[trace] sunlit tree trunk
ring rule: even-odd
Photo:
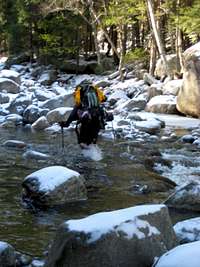
[[[159,31],[156,25],[156,22],[154,14],[153,9],[152,1],[151,0],[147,0],[147,5],[150,19],[151,25],[156,42],[157,47],[161,58],[165,67],[167,75],[170,76],[170,73],[168,63],[166,59],[166,55],[165,53],[163,44],[161,40]]]

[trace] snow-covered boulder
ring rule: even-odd
[[[172,80],[168,81],[165,83],[164,83],[162,88],[164,96],[165,94],[168,95],[173,95],[177,96],[183,85],[183,79],[175,79],[177,80]]]
[[[183,209],[187,209],[196,211],[200,211],[200,183],[196,182],[197,181],[193,181],[191,182],[176,189],[176,190],[165,202],[165,204],[171,207]]]
[[[115,110],[116,111],[124,110],[129,111],[135,111],[144,110],[145,107],[147,102],[146,98],[142,95],[139,95],[138,97],[130,99],[126,101],[122,104],[116,107]]]
[[[189,219],[182,221],[179,222],[174,225],[174,227],[173,227],[176,234],[180,243],[185,243],[197,241],[200,241],[200,217],[196,217],[196,218]]]
[[[41,75],[39,78],[38,82],[42,84],[42,85],[46,85],[46,86],[50,85],[56,80],[57,76],[57,72],[54,70],[45,70]]]
[[[155,265],[154,267],[199,267],[200,265],[200,259],[199,255],[200,247],[200,241],[196,241],[191,243],[178,246],[164,254],[158,261]]]
[[[148,119],[143,121],[135,121],[134,124],[135,128],[139,129],[141,131],[151,134],[155,134],[159,132],[162,127],[162,121],[161,121],[157,119],[153,118],[152,119]]]
[[[0,71],[0,78],[6,78],[12,80],[18,84],[20,85],[21,84],[20,73],[16,72],[18,71],[4,69]]]
[[[52,98],[56,97],[56,94],[50,91],[44,89],[44,87],[41,91],[41,87],[39,90],[39,88],[35,90],[34,94],[36,98],[40,101],[45,101]]]
[[[22,115],[24,111],[28,106],[32,104],[32,96],[21,92],[15,99],[13,99],[7,109],[12,113],[16,113],[17,114]]]
[[[163,95],[159,96],[156,96],[150,99],[150,100],[147,104],[145,110],[149,112],[159,113],[172,114],[178,114],[178,112],[176,108],[176,97],[172,95]]]
[[[41,103],[40,107],[43,108],[47,108],[51,110],[61,107],[73,107],[74,103],[74,100],[72,92],[71,94],[68,94],[57,96],[51,99],[47,100],[42,103]]]
[[[20,88],[19,84],[12,80],[7,78],[0,78],[0,92],[5,91],[7,91],[9,93],[19,93],[20,89]]]
[[[12,267],[16,266],[16,254],[14,248],[9,244],[5,242],[1,241],[0,242],[0,266],[3,267]]]
[[[43,130],[49,127],[50,125],[46,117],[44,116],[41,117],[33,123],[31,127],[35,130]]]
[[[61,107],[50,111],[50,112],[47,113],[47,119],[49,123],[54,123],[58,122],[65,121],[68,119],[70,112],[71,114],[72,108],[68,107]]]
[[[48,254],[48,258],[45,267],[56,267],[58,262],[63,266],[67,266],[70,262],[70,267],[84,266],[91,267],[100,267],[104,266],[115,267],[117,266],[122,267],[130,266],[145,267],[149,266],[153,263],[154,257],[162,255],[166,251],[172,248],[177,244],[176,239],[166,206],[162,205],[143,205],[109,212],[103,212],[95,214],[79,220],[68,220],[59,227],[55,240]],[[73,251],[71,248],[73,245]]]
[[[123,90],[118,89],[116,90],[108,96],[107,101],[112,105],[114,105],[117,101],[122,99],[127,100],[129,99],[126,94]]]
[[[49,205],[47,206],[63,204],[67,202],[74,202],[88,199],[87,198],[87,193],[83,177],[77,172],[62,166],[50,166],[52,167],[47,167],[37,171],[27,176],[24,180],[22,185],[23,187],[23,198],[32,202],[36,204],[43,205]]]

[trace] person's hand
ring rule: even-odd
[[[65,121],[66,122],[62,121],[57,123],[61,126],[60,127],[64,128],[62,127],[69,127],[69,123]]]

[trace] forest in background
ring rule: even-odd
[[[106,58],[111,58],[121,72],[125,64],[139,60],[146,62],[149,72],[153,75],[157,58],[161,57],[167,71],[167,67],[166,55],[176,53],[178,59],[177,64],[182,65],[182,52],[191,45],[198,41],[200,37],[200,19],[199,15],[200,5],[200,0],[122,0],[118,1],[112,0],[20,0],[0,0],[0,56],[8,56],[25,55],[30,62],[36,61],[43,64],[59,64],[64,59],[75,59],[78,65],[81,56],[86,60],[96,59],[98,63],[98,72],[101,73],[107,63]]]

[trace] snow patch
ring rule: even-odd
[[[69,220],[65,223],[68,227],[70,231],[85,232],[86,234],[90,234],[90,239],[89,237],[88,243],[94,242],[99,239],[103,235],[110,232],[115,231],[123,231],[128,239],[132,238],[135,234],[139,239],[144,238],[143,233],[137,228],[143,228],[148,229],[148,237],[154,234],[158,235],[161,233],[153,226],[152,226],[146,221],[137,218],[138,216],[151,214],[159,211],[166,206],[164,205],[142,205],[140,206],[132,207],[125,209],[117,210],[110,212],[103,212],[95,214],[79,220]]]

